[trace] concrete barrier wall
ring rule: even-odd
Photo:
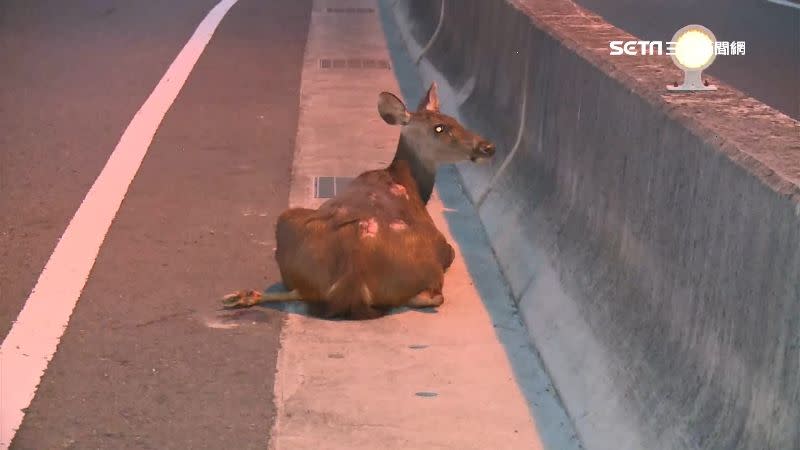
[[[667,57],[609,57],[608,41],[634,38],[565,0],[446,0],[441,28],[419,64],[424,79],[439,81],[449,112],[498,142],[498,157],[490,165],[460,167],[464,186],[477,205],[495,252],[534,341],[588,449],[800,449],[800,124],[717,81],[719,92],[696,94],[667,94],[664,85],[681,77]],[[438,27],[442,0],[388,0],[412,57],[418,56]],[[503,165],[518,140],[515,154]]]

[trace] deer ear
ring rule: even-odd
[[[432,83],[427,92],[427,93],[421,100],[418,107],[418,110],[426,110],[434,112],[439,112],[440,107],[437,84],[433,81]]]
[[[385,122],[391,125],[405,125],[409,123],[411,116],[407,110],[405,105],[399,98],[392,94],[387,92],[383,92],[379,95],[378,112]]]

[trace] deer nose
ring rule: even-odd
[[[477,148],[478,152],[482,155],[488,157],[492,157],[495,152],[495,145],[490,142],[486,142],[484,141],[479,144]]]

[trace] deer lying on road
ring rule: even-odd
[[[266,302],[304,301],[314,308],[314,315],[363,319],[381,317],[389,308],[405,306],[415,308],[440,306],[444,301],[442,293],[444,273],[454,261],[454,250],[434,224],[426,208],[433,189],[437,165],[489,158],[494,154],[494,145],[440,112],[436,85],[432,84],[416,112],[410,112],[399,98],[386,91],[379,95],[378,112],[387,124],[402,126],[398,146],[392,163],[385,169],[364,172],[350,183],[346,190],[322,204],[318,209],[290,208],[278,218],[276,230],[277,247],[275,255],[287,292],[267,293],[250,290],[232,293],[222,300],[225,307],[247,307]]]

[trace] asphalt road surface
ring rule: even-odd
[[[234,317],[241,325],[230,329],[209,327],[209,315],[219,296],[234,289],[262,286],[279,277],[272,259],[275,218],[288,204],[288,179],[297,125],[300,73],[311,8],[311,0],[281,1],[240,0],[226,15],[164,119],[112,225],[66,331],[11,447],[17,449],[109,449],[264,448],[273,416],[272,388],[282,314],[261,308]],[[103,0],[53,1],[7,0],[0,3],[0,275],[0,334],[5,338],[60,237],[130,121],[216,0],[144,1]]]
[[[792,0],[783,0],[783,3],[796,3],[799,8],[781,5],[764,0],[740,1],[718,0],[574,0],[580,5],[602,16],[610,23],[645,40],[669,41],[677,30],[686,25],[695,23],[708,27],[720,41],[746,41],[746,52],[745,56],[719,56],[707,72],[751,96],[800,121],[800,2]]]

